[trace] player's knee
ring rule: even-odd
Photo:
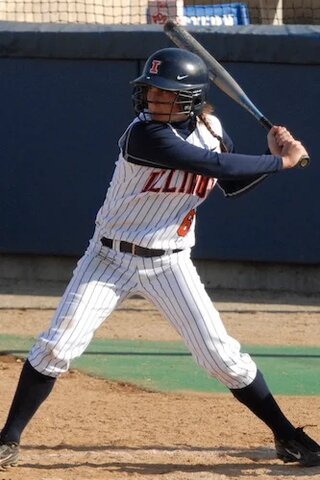
[[[200,366],[206,370],[209,375],[215,378],[229,389],[232,388],[242,388],[250,384],[255,377],[257,369],[256,365],[248,354],[241,354],[236,360],[219,357],[207,359],[199,359],[198,362]]]
[[[63,350],[60,348],[59,343],[55,344],[40,337],[37,342],[34,346],[29,354],[28,359],[30,363],[38,372],[48,376],[57,377],[62,374],[68,371],[70,364],[70,359],[68,354],[67,356],[65,349]]]

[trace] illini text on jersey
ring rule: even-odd
[[[149,177],[142,190],[142,192],[170,193],[180,193],[194,195],[198,196],[200,198],[205,198],[214,186],[215,180],[212,178],[192,173],[166,169],[162,170],[155,170],[150,173]]]

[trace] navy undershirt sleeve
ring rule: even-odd
[[[130,162],[141,165],[151,166],[158,168],[177,169],[220,179],[239,178],[276,172],[282,169],[282,161],[281,157],[270,155],[247,155],[232,153],[217,153],[192,145],[176,135],[170,125],[159,122],[136,122],[128,131],[126,136],[123,140],[122,150],[125,159]],[[188,135],[187,128],[183,125],[178,134]]]

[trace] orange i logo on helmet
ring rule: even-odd
[[[153,59],[152,62],[151,67],[149,71],[149,73],[156,74],[160,73],[159,72],[159,67],[162,62],[163,61],[159,60]]]

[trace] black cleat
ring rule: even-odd
[[[306,467],[320,466],[320,446],[303,431],[303,427],[296,428],[294,439],[286,440],[275,438],[275,445],[277,457],[285,463],[293,462],[297,462]]]
[[[16,443],[1,443],[0,441],[0,467],[3,467],[14,466],[17,464],[19,455],[19,445]]]

